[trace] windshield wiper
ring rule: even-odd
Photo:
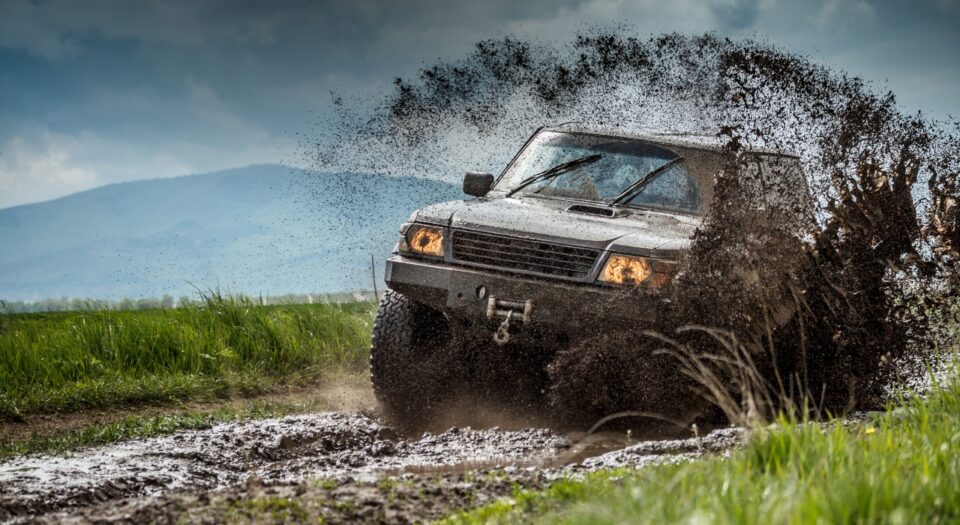
[[[662,173],[668,169],[684,160],[684,157],[678,157],[655,169],[645,175],[629,186],[610,201],[609,205],[618,205],[628,200],[638,193],[650,182],[658,175]]]
[[[597,154],[593,154],[556,165],[546,170],[531,176],[523,180],[514,188],[507,193],[505,197],[509,197],[530,185],[536,182],[551,179],[580,167],[593,163],[601,159],[601,155]]]

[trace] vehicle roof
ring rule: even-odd
[[[578,123],[565,123],[560,125],[545,126],[542,130],[547,131],[605,136],[642,141],[660,145],[682,147],[714,152],[722,152],[725,142],[715,135],[665,131],[629,131],[617,128],[594,126],[588,126]],[[745,152],[797,158],[799,157],[793,152],[759,148],[748,148]]]

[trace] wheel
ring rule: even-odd
[[[513,344],[498,348],[486,332],[456,337],[447,319],[439,312],[389,289],[380,304],[374,326],[370,359],[373,388],[385,419],[393,428],[409,436],[427,430],[441,430],[446,425],[493,426],[535,415],[540,416],[545,403],[546,367],[550,354]]]
[[[384,418],[396,429],[406,433],[412,433],[424,430],[434,422],[459,385],[453,377],[461,364],[453,362],[450,326],[442,314],[399,293],[388,290],[381,301],[374,324],[370,357],[371,377],[375,394],[381,406]]]

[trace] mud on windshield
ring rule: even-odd
[[[509,167],[497,185],[497,189],[507,191],[516,190],[524,182],[556,166],[599,154],[599,159],[529,184],[515,192],[519,195],[560,198],[615,204],[630,207],[700,214],[704,212],[706,198],[702,177],[696,176],[698,159],[688,159],[686,153],[679,150],[641,141],[594,135],[545,131],[535,136]],[[697,153],[692,157],[703,157]]]

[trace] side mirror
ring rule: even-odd
[[[489,192],[493,185],[494,181],[494,176],[488,173],[466,172],[463,183],[463,192],[468,195],[478,197],[483,197]]]

